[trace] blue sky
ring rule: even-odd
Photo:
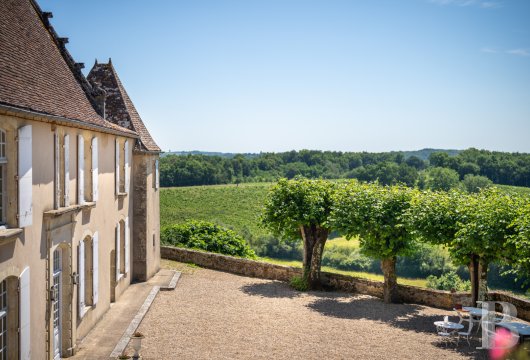
[[[77,62],[85,62],[87,72],[96,58],[104,62],[110,57],[137,108],[162,149],[239,152],[280,151],[299,149],[362,151],[412,150],[426,147],[462,149],[472,147],[492,150],[530,152],[530,1],[526,0],[318,0],[161,0],[157,1],[123,0],[39,0],[42,10],[54,12],[53,24],[60,36],[69,37],[68,48]]]

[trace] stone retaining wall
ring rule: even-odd
[[[193,263],[202,267],[253,277],[288,282],[291,278],[302,274],[301,269],[287,266],[272,264],[266,262],[239,258],[214,253],[204,252],[187,249],[163,246],[161,250],[161,258],[187,263]],[[401,299],[407,303],[422,304],[439,308],[452,309],[454,304],[471,305],[471,297],[469,293],[443,291],[404,285],[398,285],[398,289]],[[365,294],[381,298],[383,294],[383,286],[382,282],[333,273],[322,272],[322,281],[324,285],[340,291]],[[490,300],[509,302],[516,306],[519,318],[530,321],[530,301],[502,292],[489,292]]]

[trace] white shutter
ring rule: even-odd
[[[116,281],[118,281],[120,277],[120,223],[118,223],[116,227],[116,231],[115,248],[115,253],[116,273]]]
[[[85,246],[84,241],[80,241],[78,248],[78,273],[79,277],[78,286],[78,309],[79,317],[82,318],[84,314],[85,302],[85,255],[84,257],[85,250]]]
[[[130,232],[129,223],[129,219],[128,216],[125,220],[125,246],[124,252],[125,250],[124,258],[125,256],[125,273],[128,273],[130,269],[129,270],[130,260]]]
[[[95,136],[92,140],[92,195],[92,201],[97,201],[98,199],[98,173],[99,175],[98,168],[98,140]]]
[[[120,178],[119,170],[120,157],[119,155],[120,151],[119,144],[119,140],[120,139],[116,138],[115,149],[115,187],[116,195],[120,193]]]
[[[20,305],[19,313],[20,325],[20,359],[25,360],[31,360],[31,352],[30,329],[31,329],[30,314],[31,309],[30,302],[30,268],[26,267],[21,274],[19,280],[20,291],[19,295]]]
[[[56,129],[54,135],[54,156],[55,154],[54,163],[54,168],[55,172],[54,177],[55,192],[54,203],[55,209],[60,208],[61,200],[60,177],[60,146],[59,135]]]
[[[82,135],[78,135],[78,171],[77,175],[78,195],[78,204],[85,204],[84,191],[84,178],[85,180],[84,171],[84,139]]]
[[[70,205],[69,189],[70,185],[70,181],[69,168],[70,170],[69,161],[69,135],[65,135],[64,138],[64,143],[63,147],[64,153],[64,206],[67,207]]]
[[[157,158],[155,161],[155,189],[159,189],[159,178],[160,180],[159,173],[159,161]]]
[[[19,227],[25,227],[32,224],[32,144],[32,125],[27,125],[18,129],[18,170],[19,184],[18,188],[19,192],[19,207],[18,211],[19,219]]]
[[[125,182],[124,180],[125,186],[125,192],[129,194],[130,178],[130,168],[129,149],[129,145],[128,147],[129,142],[127,139],[124,144],[124,164]]]
[[[98,301],[98,295],[99,273],[99,267],[98,260],[99,256],[98,252],[99,244],[99,237],[98,232],[95,232],[93,238],[93,250],[92,254],[93,260],[93,276],[92,274],[93,282],[92,286],[93,292],[93,305],[96,305]]]

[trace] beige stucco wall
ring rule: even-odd
[[[0,243],[0,281],[11,275],[18,276],[25,267],[30,266],[31,282],[31,343],[32,359],[44,359],[49,355],[49,332],[52,326],[49,320],[48,307],[50,280],[52,272],[51,265],[48,261],[57,247],[62,247],[63,257],[63,309],[66,314],[69,308],[72,316],[63,315],[63,334],[67,331],[71,332],[73,344],[85,336],[110,306],[111,288],[115,274],[111,269],[114,258],[116,223],[128,216],[131,233],[130,260],[131,272],[119,281],[115,288],[117,300],[130,283],[133,264],[132,250],[135,246],[133,232],[133,198],[132,189],[133,179],[131,166],[131,188],[128,195],[118,197],[115,193],[115,135],[108,134],[10,116],[0,115],[0,126],[8,133],[8,225],[16,228],[17,192],[15,177],[17,165],[15,136],[19,127],[31,123],[33,138],[33,224],[24,229],[23,233],[10,240]],[[70,194],[71,204],[77,204],[77,135],[82,133],[86,140],[98,136],[99,187],[99,198],[96,205],[58,215],[47,213],[54,210],[54,133],[56,129],[61,135],[70,134]],[[78,272],[77,251],[79,242],[87,236],[92,236],[97,231],[99,235],[99,300],[96,306],[90,307],[82,319],[78,318],[77,286],[72,285],[71,272]],[[159,267],[159,221],[158,192],[153,189],[148,192],[148,231],[157,237],[156,246],[147,250],[150,274]],[[129,146],[129,158],[133,160],[132,146]],[[85,145],[85,157],[91,150]],[[135,140],[129,139],[131,145]]]

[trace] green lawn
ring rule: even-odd
[[[334,268],[323,266],[322,271],[341,274],[350,276],[372,280],[377,281],[383,281],[383,275],[364,272],[352,271],[347,271],[339,270]],[[301,268],[303,262],[294,260],[284,260],[268,258],[260,258],[260,260],[274,264],[296,267]],[[398,277],[398,283],[400,284],[421,287],[425,288],[427,283],[426,279],[414,279]]]

